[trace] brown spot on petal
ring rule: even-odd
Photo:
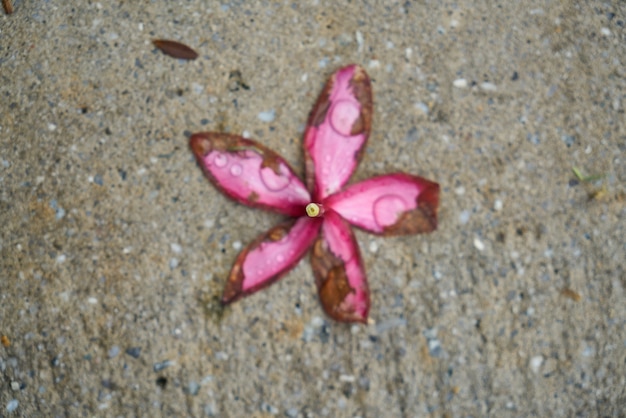
[[[417,207],[410,211],[405,212],[398,218],[397,222],[384,228],[382,235],[403,235],[433,232],[437,227],[437,216],[439,196],[439,184],[422,179],[423,182],[427,182],[428,186],[417,196]]]
[[[210,140],[205,136],[201,134],[193,134],[190,140],[190,146],[194,155],[201,157],[206,156],[212,149],[212,144]]]
[[[282,225],[280,225],[273,228],[268,232],[267,237],[273,242],[279,241],[285,237],[288,233],[289,232],[287,228]]]
[[[280,162],[277,155],[273,153],[264,153],[263,156],[263,160],[261,164],[261,168],[270,168],[275,174],[280,176],[282,174],[280,170]]]
[[[253,192],[247,197],[248,201],[252,203],[256,203],[259,199],[260,197],[258,193],[254,192]]]
[[[344,262],[336,256],[327,248],[327,245],[320,236],[315,243],[311,255],[311,263],[315,278],[321,305],[328,316],[336,320],[341,321],[350,322],[361,321],[362,319],[354,315],[354,312],[346,310],[343,302],[347,296],[355,291],[350,285],[346,274]]]
[[[363,134],[368,135],[370,131],[371,127],[372,112],[373,108],[372,98],[371,83],[369,78],[362,67],[357,66],[350,84],[352,88],[352,93],[359,103],[361,107],[359,117],[353,124],[351,132],[352,135]]]
[[[355,291],[350,287],[343,264],[331,268],[328,272],[325,280],[321,285],[319,292],[319,295],[325,310],[330,313],[331,316],[335,317],[331,312],[336,311],[341,305],[346,296]]]
[[[330,94],[332,90],[335,80],[335,75],[328,80],[319,96],[317,101],[313,107],[309,116],[308,122],[308,126],[320,126],[325,120],[329,109],[331,104],[330,99]]]

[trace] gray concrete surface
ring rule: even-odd
[[[626,318],[625,299],[626,3],[592,1],[460,2],[202,1],[21,1],[11,16],[0,16],[0,335],[0,416],[439,417],[626,416]],[[238,249],[281,218],[238,205],[220,195],[202,176],[187,146],[187,133],[202,130],[247,132],[302,169],[301,135],[308,113],[329,73],[350,62],[361,63],[372,77],[375,97],[374,127],[368,150],[354,180],[399,169],[434,179],[442,185],[440,228],[432,235],[384,239],[357,232],[370,280],[374,326],[348,326],[327,320],[319,307],[311,271],[306,259],[278,284],[223,311],[216,302]],[[152,38],[180,39],[201,53],[195,62],[182,62],[163,55],[150,44]],[[571,168],[604,178],[578,180]],[[272,122],[260,120],[260,112],[276,111]]]

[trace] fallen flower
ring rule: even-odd
[[[378,235],[398,235],[431,232],[436,229],[439,185],[423,178],[403,173],[381,175],[343,188],[358,165],[370,132],[373,107],[370,79],[360,66],[350,65],[339,70],[331,76],[310,114],[304,138],[306,186],[282,157],[259,143],[234,135],[210,132],[195,133],[190,140],[190,147],[208,179],[227,196],[246,205],[275,211],[294,218],[269,230],[243,249],[234,263],[224,290],[222,303],[228,304],[270,285],[295,266],[312,246],[311,262],[321,303],[326,313],[335,320],[347,322],[367,322],[370,304],[369,289],[358,245],[348,223]]]

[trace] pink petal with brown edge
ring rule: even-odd
[[[359,162],[371,128],[371,117],[373,109],[370,79],[364,69],[354,64],[336,71],[329,79],[310,114],[304,138],[304,143],[307,185],[314,195],[315,200],[319,201],[336,192],[347,182]]]
[[[239,136],[227,134],[207,132],[193,134],[190,140],[190,146],[199,164],[202,168],[207,178],[222,192],[235,200],[246,205],[272,210],[290,216],[301,216],[305,213],[304,208],[310,201],[310,195],[303,183],[295,174],[286,161],[273,151],[254,141],[245,139]]]
[[[296,220],[274,227],[259,237],[244,249],[238,256],[231,271],[223,293],[222,303],[228,304],[268,286],[276,281],[285,273],[296,265],[305,254],[317,235],[321,222],[320,220],[306,217],[302,217]]]
[[[338,321],[347,322],[367,322],[370,304],[368,283],[357,243],[348,224],[335,213],[331,211],[325,214],[321,234],[316,241],[311,252],[311,262],[316,281],[320,301],[327,315]]]
[[[439,185],[424,178],[403,173],[396,173],[371,178],[351,186],[341,192],[329,197],[325,202],[326,207],[331,208],[352,224],[373,233],[383,235],[400,235],[431,232],[437,228],[437,214],[439,198]]]

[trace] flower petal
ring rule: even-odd
[[[319,220],[306,217],[301,217],[295,221],[291,221],[277,226],[260,236],[243,250],[238,256],[232,268],[223,293],[222,303],[227,304],[253,293],[273,283],[289,270],[294,267],[305,254],[316,237],[320,226]]]
[[[371,232],[383,235],[399,235],[430,232],[437,228],[437,214],[439,198],[439,185],[424,178],[403,173],[396,173],[372,178],[351,186],[342,192],[331,196],[325,201],[325,205],[335,211],[352,224]]]
[[[340,69],[331,76],[310,114],[304,139],[307,185],[314,195],[315,200],[319,201],[336,192],[346,183],[358,164],[370,131],[373,107],[370,80],[364,69],[354,64]]]
[[[248,206],[259,207],[276,211],[289,216],[300,216],[304,214],[304,208],[310,201],[310,195],[302,182],[295,174],[286,161],[277,154],[264,146],[254,141],[245,139],[239,136],[212,132],[203,132],[192,135],[190,142],[190,146],[206,176],[214,185],[224,193],[235,200]]]
[[[311,256],[311,262],[321,303],[327,315],[336,320],[347,322],[367,322],[370,303],[368,285],[358,246],[349,225],[335,213],[331,211],[325,214],[321,235],[315,242]]]

